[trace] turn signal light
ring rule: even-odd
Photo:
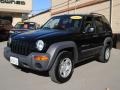
[[[34,60],[41,61],[45,61],[49,60],[48,56],[34,56]]]

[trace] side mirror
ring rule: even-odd
[[[95,32],[95,28],[91,27],[89,28],[88,28],[87,32],[90,33],[91,33]]]

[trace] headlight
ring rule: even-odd
[[[36,44],[36,48],[40,51],[43,50],[44,46],[44,42],[42,40],[38,40]]]

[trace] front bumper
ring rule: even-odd
[[[46,71],[50,68],[48,68],[49,60],[45,61],[38,61],[34,60],[34,58],[32,57],[40,55],[45,55],[49,57],[50,57],[49,54],[45,53],[32,53],[27,56],[21,55],[11,52],[11,49],[9,47],[5,47],[4,50],[4,55],[7,60],[10,61],[10,57],[14,57],[18,58],[19,66],[22,67],[23,67],[35,70],[42,71]]]

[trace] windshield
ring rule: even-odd
[[[43,29],[52,29],[65,30],[69,30],[67,29],[71,30],[75,30],[76,28],[76,30],[80,28],[81,22],[82,19],[80,18],[70,18],[74,16],[60,16],[58,17],[54,17],[49,20],[42,28]],[[80,17],[80,16],[79,15],[79,17]]]
[[[35,24],[36,23],[27,23],[23,22],[25,23],[18,23],[15,25],[15,29],[30,29],[31,30],[36,29]]]

